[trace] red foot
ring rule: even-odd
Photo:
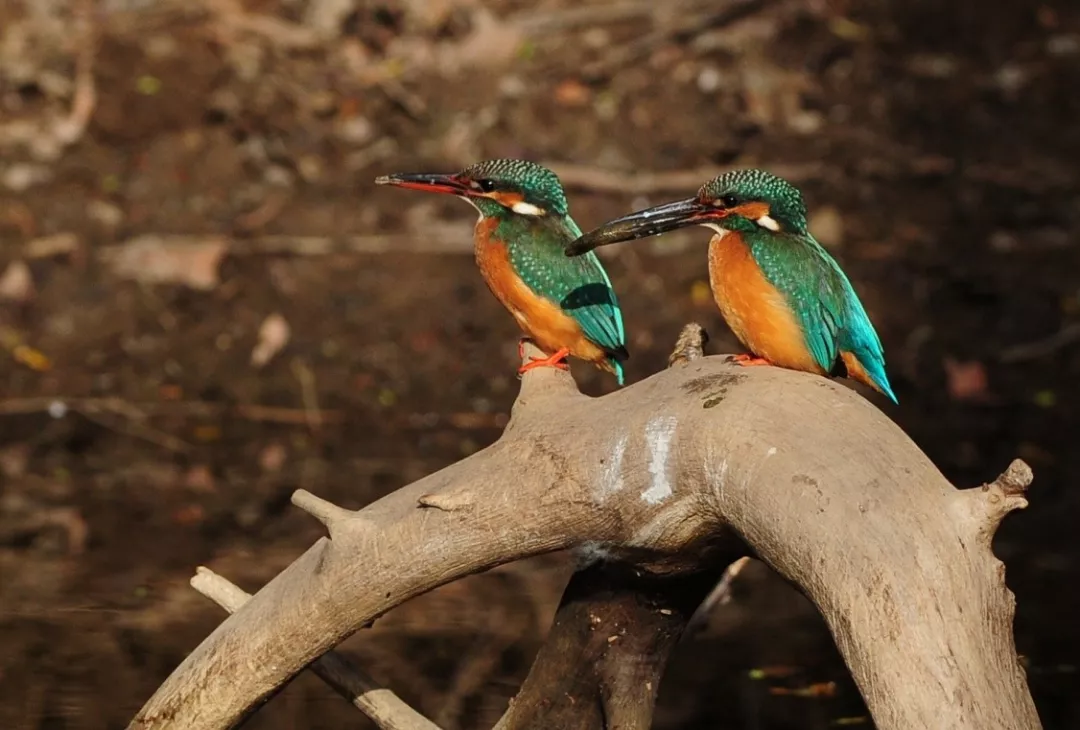
[[[731,357],[730,361],[743,366],[753,366],[772,365],[769,361],[763,358],[757,357],[750,354],[739,354]]]
[[[539,367],[552,367],[563,370],[569,370],[569,365],[565,362],[565,358],[570,354],[568,348],[563,348],[546,358],[534,358],[530,357],[530,362],[523,364],[519,369],[519,374],[523,374],[532,369]]]

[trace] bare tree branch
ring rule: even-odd
[[[702,326],[695,322],[684,326],[669,357],[668,362],[668,367],[693,361],[704,356],[704,347],[708,342],[708,334]]]
[[[649,730],[661,677],[671,652],[703,597],[716,585],[723,559],[710,570],[686,574],[652,576],[623,563],[609,562],[587,549],[583,555],[594,560],[571,577],[549,634],[523,686],[495,730],[542,730],[554,727],[563,730]],[[741,544],[730,547],[741,550]]]
[[[386,689],[365,674],[346,657],[331,650],[311,664],[311,669],[332,688],[371,719],[381,730],[440,730],[437,726],[418,713],[390,690]],[[235,613],[251,598],[249,594],[223,577],[204,567],[199,567],[191,582],[192,587],[230,613]]]
[[[1040,726],[1011,637],[1015,604],[989,543],[1005,514],[1026,505],[1023,494],[1031,473],[1018,466],[987,487],[957,491],[900,429],[862,397],[832,380],[777,368],[743,368],[720,357],[698,357],[599,399],[580,395],[569,374],[549,368],[526,372],[505,433],[494,445],[352,513],[300,492],[295,500],[324,522],[329,533],[262,589],[186,658],[141,710],[129,727],[210,730],[233,727],[304,667],[349,635],[405,600],[457,578],[524,557],[584,545],[646,576],[686,576],[709,569],[721,555],[728,560],[732,537],[808,595],[824,616],[880,730],[939,728],[1031,730]]]
[[[716,607],[726,604],[731,600],[732,592],[732,587],[736,579],[751,559],[749,556],[743,556],[731,564],[724,572],[720,580],[709,594],[702,602],[689,621],[684,631],[684,638],[690,638],[705,628],[711,611]]]

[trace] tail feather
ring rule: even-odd
[[[619,387],[625,385],[624,369],[623,364],[616,360],[612,360],[613,368]]]
[[[618,385],[622,387],[625,383],[623,362],[611,356],[605,358],[604,362],[607,367],[604,368],[615,375]]]
[[[893,391],[886,375],[883,362],[873,357],[860,357],[853,352],[843,351],[841,355],[849,377],[865,384],[889,398],[894,403],[899,403]]]
[[[623,362],[631,357],[625,345],[619,345],[617,348],[605,348],[605,356],[600,367],[605,370],[615,375],[619,386],[624,386],[624,369]]]
[[[624,383],[624,369],[621,360],[609,355],[599,360],[595,361],[595,365],[600,369],[615,375],[618,385],[623,387]]]

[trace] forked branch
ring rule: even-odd
[[[343,697],[369,717],[383,730],[440,730],[437,726],[412,708],[393,693],[370,678],[346,657],[330,650],[311,665],[312,671]],[[249,594],[223,577],[204,567],[200,567],[191,581],[192,587],[230,613],[235,613],[251,598]]]
[[[693,347],[672,368],[600,399],[581,396],[568,374],[549,368],[526,373],[506,431],[493,446],[351,513],[304,493],[294,499],[326,524],[330,532],[215,630],[175,671],[134,719],[130,727],[214,730],[232,727],[303,668],[349,635],[407,599],[468,574],[539,553],[580,546],[651,579],[701,574],[732,558],[742,546],[800,588],[821,610],[881,730],[940,728],[1031,730],[1040,726],[1012,641],[1013,602],[988,541],[1004,513],[1023,506],[1023,478],[1004,477],[986,488],[956,490],[897,427],[861,396],[825,378],[774,368],[742,368],[721,357],[700,357]],[[649,714],[628,706],[630,726],[643,728]],[[602,661],[587,642],[575,645],[583,661]],[[527,727],[536,717],[517,722],[512,709],[499,728]]]

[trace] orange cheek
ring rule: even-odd
[[[739,215],[750,220],[756,220],[761,217],[769,215],[770,209],[768,204],[760,202],[749,202],[730,209],[730,213]]]
[[[512,208],[515,204],[523,202],[524,198],[522,194],[515,192],[492,192],[486,196],[496,201],[508,208]]]

